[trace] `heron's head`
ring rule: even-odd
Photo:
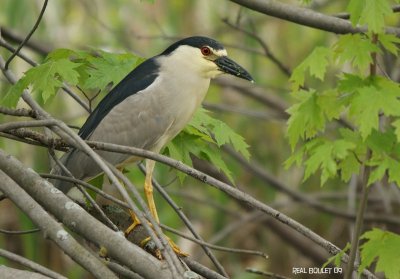
[[[194,71],[206,78],[214,78],[219,75],[225,73],[247,80],[253,81],[253,79],[249,73],[241,66],[228,57],[227,52],[223,45],[216,41],[210,38],[198,36],[193,37],[189,37],[176,42],[167,48],[160,56],[165,56],[168,64],[175,64],[171,67],[177,67],[177,70],[188,71]]]

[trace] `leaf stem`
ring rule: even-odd
[[[369,188],[367,184],[370,172],[370,168],[364,165],[362,171],[363,173],[361,179],[359,180],[362,191],[360,203],[357,213],[355,227],[353,234],[352,239],[349,258],[345,275],[344,279],[350,279],[353,272],[358,246],[359,238],[363,224],[364,214],[366,207],[368,198]],[[366,155],[369,159],[370,154]]]
[[[377,71],[377,54],[376,52],[372,52],[371,54],[372,62],[370,65],[370,76],[375,76]],[[377,45],[378,41],[378,34],[374,33],[373,33],[371,38],[371,42],[375,45]]]

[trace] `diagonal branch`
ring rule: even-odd
[[[47,6],[48,0],[44,0],[44,2],[40,13],[37,20],[32,29],[28,34],[26,37],[20,44],[16,50],[9,58],[5,64],[5,66],[4,66],[7,71],[8,68],[10,63],[13,59],[15,57],[30,38],[36,30],[38,27],[43,16]]]
[[[172,278],[168,269],[165,269],[165,265],[137,246],[128,241],[118,232],[113,231],[94,218],[82,208],[53,187],[50,183],[42,178],[34,171],[26,168],[23,164],[13,157],[0,150],[0,169],[4,172],[17,183],[34,199],[40,203],[43,207],[60,220],[70,229],[78,233],[99,246],[105,247],[109,256],[117,260],[139,274],[146,278]],[[7,194],[10,198],[12,197],[13,187]]]
[[[55,279],[67,279],[67,278],[47,268],[19,255],[15,254],[3,249],[0,249],[0,257],[3,257],[7,259],[18,263],[31,269],[32,270]],[[0,176],[3,178],[4,173],[0,173]]]
[[[105,278],[101,276],[105,276],[108,278],[117,278],[99,259],[95,257],[81,245],[55,220],[26,192],[21,187],[20,181],[16,181],[14,175],[9,176],[8,169],[11,167],[2,165],[0,173],[1,181],[0,188],[22,211],[26,213],[35,224],[53,241],[67,254],[96,277],[97,278]],[[1,156],[8,156],[1,151]],[[6,162],[3,157],[2,163]],[[19,173],[22,175],[26,175],[26,173]],[[20,169],[21,172],[26,170]],[[27,184],[23,184],[24,187]]]

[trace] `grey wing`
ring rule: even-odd
[[[163,100],[162,96],[145,91],[132,95],[116,106],[107,114],[89,137],[89,140],[111,143],[136,147],[151,150],[158,151],[164,144],[168,140],[175,135],[164,137],[174,121],[173,113],[168,113],[164,107],[168,100]],[[62,157],[63,162],[75,178],[85,180],[101,173],[101,170],[93,160],[83,152],[77,150],[73,150]],[[130,155],[104,151],[95,151],[101,156],[113,165],[118,165],[130,159]],[[63,183],[58,185],[59,189],[66,193],[73,186],[69,183]]]

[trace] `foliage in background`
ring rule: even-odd
[[[367,180],[369,185],[381,180],[387,175],[388,183],[393,182],[400,186],[400,85],[386,76],[375,75],[376,68],[374,56],[382,54],[384,49],[397,57],[400,39],[393,35],[385,34],[385,19],[393,14],[390,1],[386,0],[379,1],[351,0],[347,8],[353,25],[368,26],[367,34],[354,34],[342,35],[331,47],[316,47],[311,53],[293,72],[291,77],[292,87],[292,96],[298,101],[288,109],[289,115],[287,134],[293,153],[285,163],[287,167],[296,164],[304,167],[304,180],[319,172],[322,186],[330,179],[338,177],[347,183],[351,176],[359,174],[361,166],[373,168]],[[361,256],[362,262],[360,270],[372,264],[374,259],[379,258],[376,271],[383,271],[389,279],[400,278],[400,266],[393,263],[400,258],[388,243],[393,244],[399,241],[399,236],[374,230],[364,234],[363,238],[368,240],[362,245]],[[337,74],[336,87],[317,89],[304,87],[306,78],[314,78],[324,82],[328,67],[335,66],[342,69],[346,65],[351,65],[351,70]],[[328,129],[331,121],[343,121],[345,116],[348,122],[336,134]],[[385,239],[386,244],[377,249],[378,239]],[[337,255],[335,259],[336,263],[341,256]]]

